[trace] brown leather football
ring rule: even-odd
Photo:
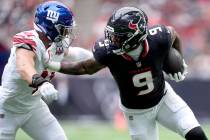
[[[173,74],[178,72],[182,72],[184,71],[183,60],[183,59],[181,55],[176,49],[172,48],[170,48],[169,52],[166,58],[165,59],[163,66],[163,70],[168,74],[168,73],[172,73]]]

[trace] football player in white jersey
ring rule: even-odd
[[[81,48],[69,47],[72,40],[72,30],[74,26],[74,18],[71,10],[60,2],[50,1],[40,4],[37,8],[35,14],[34,30],[26,31],[16,34],[13,38],[13,44],[8,62],[5,67],[2,78],[2,84],[0,87],[0,140],[15,140],[16,133],[19,127],[35,140],[67,140],[63,130],[57,120],[51,113],[47,105],[43,100],[50,102],[57,99],[58,95],[58,92],[50,82],[55,73],[46,69],[44,63],[44,55],[48,52],[52,60],[59,61],[63,59],[73,59],[79,60],[91,57],[93,55],[88,51]]]

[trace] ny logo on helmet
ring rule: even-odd
[[[56,23],[57,22],[59,17],[59,13],[55,11],[49,10],[47,12],[47,17],[45,18],[52,21],[52,23]]]

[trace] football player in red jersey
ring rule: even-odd
[[[48,61],[48,67],[62,73],[78,75],[81,74],[92,74],[103,68],[108,67],[116,82],[119,88],[121,101],[120,105],[128,124],[129,133],[132,139],[133,140],[158,140],[157,122],[158,122],[169,129],[179,134],[187,140],[208,140],[189,106],[178,96],[169,84],[165,81],[163,71],[168,71],[164,65],[171,47],[175,48],[182,56],[180,40],[176,32],[172,27],[161,25],[155,25],[148,29],[148,19],[146,15],[142,10],[132,7],[124,7],[113,13],[108,22],[105,31],[105,39],[101,39],[97,40],[93,48],[93,58],[80,62],[74,63],[67,61],[58,62]],[[179,81],[184,80],[186,73],[186,63],[182,63],[184,69],[170,74],[170,70],[169,72],[171,80]]]
[[[46,102],[50,102],[58,98],[58,92],[50,82],[55,73],[47,70],[44,64],[44,56],[46,52],[49,54],[51,59],[55,61],[61,61],[63,58],[72,60],[73,59],[81,60],[93,56],[90,52],[80,48],[73,47],[69,47],[72,35],[72,30],[74,26],[74,18],[71,10],[66,6],[59,2],[54,1],[51,1],[40,4],[37,8],[35,14],[35,20],[34,24],[35,30],[26,31],[16,34],[13,38],[13,44],[8,62],[5,67],[2,78],[2,84],[0,87],[0,140],[15,140],[16,133],[19,128],[23,129],[29,136],[36,140],[67,140],[63,130],[55,117],[51,113],[46,103],[42,100],[43,98]]]

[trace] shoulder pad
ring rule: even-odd
[[[162,45],[171,46],[171,40],[172,42],[171,38],[171,34],[167,27],[164,25],[154,25],[156,26],[151,26],[153,27],[149,28],[148,33],[149,38],[153,38],[151,39],[157,42],[155,43],[159,43],[157,44]]]
[[[170,35],[170,32],[166,27],[165,25],[157,25],[150,27],[148,31],[149,33],[149,35],[155,36],[153,35],[158,35],[166,33],[169,33]]]
[[[108,46],[109,48],[109,40],[103,38],[99,38],[101,39],[98,39],[95,43],[93,47],[93,52],[94,52],[99,49],[102,50],[106,50],[107,48]]]
[[[13,37],[13,44],[15,47],[19,47],[27,49],[33,49],[31,50],[36,51],[36,44],[34,40],[32,38],[33,35],[34,37],[33,33],[28,31],[29,32],[25,31],[27,32],[22,32],[17,34],[14,36]]]
[[[108,65],[106,64],[109,63],[109,54],[110,54],[108,50],[109,46],[109,40],[107,40],[103,38],[99,39],[95,42],[95,43],[92,50],[93,52],[94,57],[96,60],[97,61],[102,64],[104,65]]]

